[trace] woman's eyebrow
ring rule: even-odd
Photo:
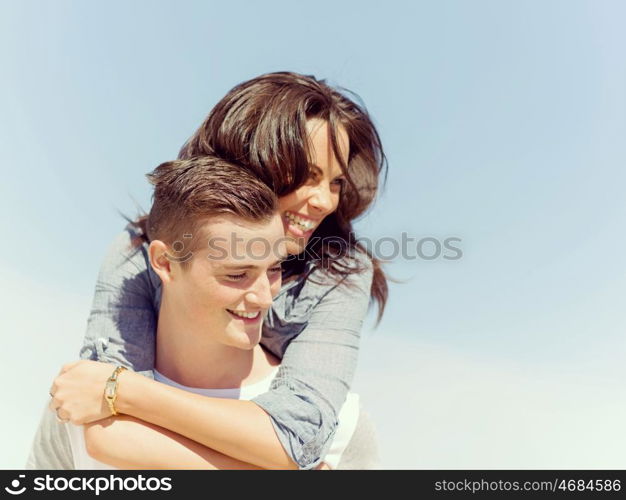
[[[319,166],[315,164],[310,164],[310,168],[314,168],[323,174],[323,169]],[[345,177],[345,174],[342,172],[344,171],[341,171],[333,177],[333,180],[343,176]]]

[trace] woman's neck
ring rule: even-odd
[[[180,319],[183,315],[170,313],[164,300],[159,313],[156,343],[156,353],[155,368],[166,377],[184,386],[200,388],[235,388],[254,383],[268,376],[279,361],[259,345],[250,350],[246,350],[225,345],[211,340],[205,332],[194,331]]]

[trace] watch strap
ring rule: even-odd
[[[118,379],[119,374],[127,368],[121,366],[117,366],[110,377],[107,380],[104,391],[104,397],[108,405],[112,415],[116,416],[118,413],[115,407],[115,402],[117,397]]]

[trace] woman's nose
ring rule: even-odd
[[[319,212],[324,213],[330,212],[333,208],[332,194],[329,187],[326,183],[321,183],[314,188],[308,201],[311,206]]]

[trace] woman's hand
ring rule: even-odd
[[[59,374],[54,380],[50,392],[51,399],[49,408],[57,413],[57,417],[61,420],[76,425],[82,425],[111,416],[111,412],[104,398],[104,391],[107,380],[115,370],[115,365],[111,364],[87,360],[81,360],[63,366]]]

